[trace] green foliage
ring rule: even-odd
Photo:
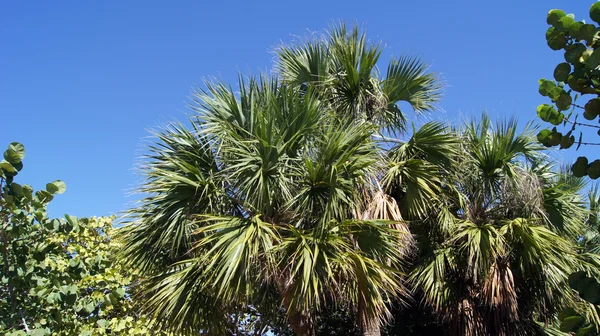
[[[600,30],[597,24],[600,17],[600,5],[597,1],[590,8],[590,18],[596,23],[587,23],[583,21],[576,21],[574,16],[558,9],[550,10],[547,16],[547,22],[550,26],[546,33],[546,40],[549,47],[553,50],[563,50],[565,62],[559,63],[554,70],[554,81],[543,79],[539,81],[539,93],[549,98],[553,104],[542,104],[537,109],[538,118],[555,126],[561,125],[568,128],[565,135],[555,127],[541,130],[537,139],[546,147],[560,146],[560,149],[568,149],[577,141],[577,150],[581,145],[600,145],[594,142],[583,142],[584,131],[597,131],[600,126],[586,122],[598,120],[600,113],[600,61]],[[593,179],[600,177],[600,163],[585,168],[579,159],[572,167],[573,173],[577,176],[588,176]],[[575,103],[578,97],[591,96],[584,106]],[[579,133],[576,141],[575,131]],[[581,116],[586,120],[577,119]],[[564,114],[560,111],[569,111]]]
[[[459,149],[453,157],[453,164],[441,171],[440,180],[445,182],[437,202],[420,220],[412,223],[410,231],[418,236],[419,254],[409,276],[412,291],[430,311],[421,313],[421,319],[431,315],[437,324],[428,326],[428,332],[456,335],[524,335],[540,333],[542,328],[536,322],[552,323],[565,302],[570,302],[574,296],[567,284],[567,275],[584,264],[576,255],[577,246],[572,238],[580,235],[587,213],[579,193],[582,187],[551,167],[530,129],[518,134],[516,120],[493,122],[485,114],[481,119],[472,121],[454,131]],[[412,326],[411,330],[418,330],[424,326]],[[393,330],[401,329],[394,325]]]
[[[136,313],[130,296],[132,287],[132,273],[114,258],[121,245],[113,236],[112,218],[78,218],[66,215],[64,219],[52,219],[47,216],[46,207],[55,195],[65,192],[66,184],[59,180],[47,184],[46,189],[35,192],[31,186],[18,184],[12,180],[22,166],[22,160],[25,156],[24,147],[18,143],[12,143],[4,154],[5,159],[0,180],[0,249],[2,256],[0,260],[0,333],[7,335],[18,335],[26,333],[36,335],[95,335],[128,333],[138,335],[146,335],[150,332],[148,320]]]
[[[570,307],[566,307],[558,316],[560,323],[560,330],[564,332],[574,333],[575,335],[580,336],[588,335],[589,336],[598,335],[598,325],[593,321],[589,321],[583,314]],[[600,304],[600,285],[594,277],[590,277],[585,271],[580,271],[571,274],[568,279],[569,285],[578,292],[580,298],[590,303],[590,307],[595,311],[594,305]]]
[[[440,97],[440,84],[418,58],[406,57],[391,61],[383,79],[377,69],[382,45],[369,42],[364,33],[341,24],[321,38],[279,48],[276,69],[278,78],[241,76],[237,91],[222,83],[206,83],[206,90],[195,92],[193,108],[198,113],[191,121],[191,128],[175,124],[155,133],[157,137],[142,165],[144,198],[129,214],[129,222],[125,230],[125,258],[149,278],[145,309],[151,314],[167,320],[171,328],[183,334],[203,329],[213,334],[226,333],[226,318],[243,307],[253,306],[264,316],[271,311],[269,303],[276,302],[297,334],[312,335],[323,313],[333,307],[345,307],[340,320],[353,315],[352,324],[364,330],[377,327],[390,316],[388,303],[392,298],[403,301],[406,290],[403,284],[402,261],[412,242],[398,205],[384,190],[377,179],[383,174],[399,194],[405,184],[412,191],[406,204],[418,204],[419,210],[409,209],[412,215],[426,210],[428,196],[435,196],[436,168],[428,159],[442,162],[448,157],[442,149],[453,148],[445,127],[432,123],[418,134],[423,143],[412,142],[395,149],[396,154],[388,156],[389,144],[379,140],[383,131],[402,132],[406,126],[405,114],[395,105],[401,101],[408,102],[417,113],[431,110]]]

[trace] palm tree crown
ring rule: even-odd
[[[421,236],[421,256],[410,276],[411,283],[426,305],[435,311],[456,335],[508,335],[529,334],[541,329],[535,321],[552,322],[558,309],[573,298],[566,279],[571,272],[582,265],[575,252],[574,242],[566,238],[579,231],[586,211],[576,189],[565,187],[563,174],[555,172],[528,129],[519,135],[515,119],[493,124],[485,114],[480,120],[467,123],[465,127],[454,130],[460,141],[460,152],[452,169],[446,171],[444,193],[436,216],[432,216],[411,227],[412,232]]]
[[[389,167],[386,150],[374,137],[385,128],[401,132],[405,127],[405,116],[396,106],[397,101],[406,101],[418,112],[430,110],[439,98],[439,84],[418,59],[404,58],[390,62],[386,78],[380,78],[376,66],[381,50],[380,45],[368,43],[364,34],[341,25],[332,30],[327,38],[281,48],[276,66],[279,80],[263,76],[246,79],[240,77],[238,92],[221,83],[206,83],[206,89],[194,93],[193,108],[197,113],[191,120],[191,128],[173,124],[156,133],[157,142],[150,146],[141,172],[146,177],[140,188],[144,198],[129,213],[130,222],[123,231],[127,244],[124,254],[148,279],[146,286],[147,309],[156,319],[181,332],[207,331],[221,333],[228,315],[243,306],[267,306],[276,298],[287,312],[289,322],[296,334],[314,334],[314,315],[325,305],[341,303],[357,308],[362,328],[378,330],[380,322],[389,316],[387,298],[403,299],[405,291],[402,278],[403,263],[412,241],[395,200],[384,193],[380,178]]]

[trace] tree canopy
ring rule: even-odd
[[[5,335],[95,335],[128,333],[137,335],[162,334],[150,328],[144,316],[139,314],[131,297],[135,278],[134,273],[116,258],[122,244],[114,238],[113,218],[104,217],[78,218],[68,215],[61,219],[48,218],[46,209],[52,199],[66,191],[66,184],[59,180],[47,184],[46,189],[35,191],[30,185],[14,182],[15,178],[23,167],[25,148],[19,143],[11,143],[4,153],[4,159],[0,164],[0,251],[2,255],[0,262],[0,332]]]
[[[549,98],[553,104],[540,104],[537,109],[537,114],[540,119],[555,126],[551,129],[543,129],[538,134],[538,140],[548,147],[558,146],[562,149],[567,149],[576,144],[578,150],[580,145],[596,146],[600,143],[589,139],[600,134],[600,125],[593,122],[599,120],[600,110],[600,30],[598,26],[600,22],[600,3],[596,2],[591,5],[589,16],[593,22],[577,21],[573,14],[567,14],[561,9],[552,9],[547,16],[547,22],[550,26],[546,33],[546,40],[549,47],[556,51],[564,51],[564,62],[559,63],[554,70],[554,80],[539,79],[539,93]],[[571,167],[574,175],[579,177],[588,176],[593,179],[600,177],[600,158],[593,161],[581,155]],[[559,125],[565,126],[565,134],[557,129]],[[580,97],[584,102],[579,102]]]

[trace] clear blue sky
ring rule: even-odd
[[[442,76],[447,85],[441,111],[429,117],[454,122],[487,110],[493,115],[517,116],[523,122],[534,119],[536,106],[547,101],[537,93],[537,80],[542,77],[551,78],[554,66],[563,58],[561,53],[551,51],[545,44],[546,14],[549,9],[561,8],[587,20],[590,1],[525,1],[321,1],[300,2],[266,1],[6,1],[0,2],[0,144],[2,148],[11,141],[21,141],[26,147],[25,169],[17,180],[42,189],[51,180],[62,179],[67,183],[67,192],[56,198],[50,208],[51,216],[67,213],[79,216],[107,215],[124,210],[134,198],[126,196],[137,180],[133,168],[149,128],[173,120],[185,121],[188,114],[185,103],[191,89],[201,84],[203,78],[214,76],[229,82],[235,81],[238,71],[249,73],[270,68],[273,56],[269,51],[282,41],[289,41],[292,36],[325,29],[334,19],[365,25],[371,39],[384,41],[387,46],[384,58],[405,53],[420,55]],[[571,150],[565,157],[578,156]],[[591,148],[583,152],[593,155]]]

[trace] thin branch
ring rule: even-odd
[[[588,127],[600,129],[600,126],[596,125],[595,125],[584,123],[579,122],[571,121],[566,118],[564,118],[564,121],[571,124],[575,125]]]
[[[571,104],[571,105],[578,108],[583,109],[585,109],[585,107],[579,105],[574,103]]]
[[[30,331],[26,322],[24,318],[20,319],[22,320],[22,323],[26,332],[29,333]],[[21,314],[22,316],[22,312],[21,310]]]

